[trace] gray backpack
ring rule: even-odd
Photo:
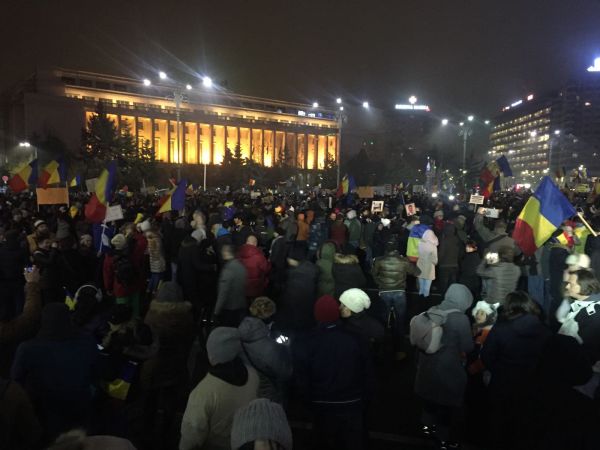
[[[411,344],[427,354],[435,354],[441,347],[441,342],[443,334],[443,327],[449,314],[455,312],[461,312],[457,309],[443,310],[433,307],[428,310],[412,318],[410,324],[410,340]]]

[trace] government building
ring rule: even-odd
[[[0,148],[5,158],[34,135],[52,134],[60,139],[70,148],[81,147],[81,132],[101,101],[108,116],[121,132],[129,130],[139,146],[151,144],[157,160],[165,163],[184,164],[221,164],[227,148],[232,152],[239,146],[242,156],[268,168],[283,162],[307,171],[324,169],[327,161],[337,161],[339,153],[339,129],[337,117],[332,111],[307,105],[233,94],[218,87],[198,87],[170,85],[168,81],[153,82],[102,74],[61,69],[39,70],[34,75],[3,94],[2,101]]]

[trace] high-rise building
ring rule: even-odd
[[[234,94],[217,88],[195,88],[133,79],[102,74],[60,69],[40,71],[3,95],[0,120],[0,150],[6,155],[18,149],[19,142],[28,140],[35,134],[41,136],[50,133],[63,141],[69,149],[81,146],[81,133],[100,102],[121,133],[127,128],[140,147],[146,141],[153,149],[157,160],[167,163],[202,164],[221,164],[227,148],[233,151],[238,145],[243,156],[269,168],[285,158],[288,164],[307,171],[323,169],[327,160],[337,160],[339,131],[337,118],[331,111],[313,106]]]
[[[581,167],[587,170],[588,175],[600,176],[600,59],[595,65],[567,82],[557,91],[541,95],[531,94],[504,107],[501,114],[494,119],[490,137],[490,149],[487,153],[491,160],[503,154],[508,158],[517,182],[535,181],[546,174],[563,168],[569,170]]]

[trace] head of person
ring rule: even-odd
[[[161,282],[161,283],[155,298],[156,301],[162,303],[176,303],[183,302],[184,300],[183,292],[180,286],[176,282],[170,281]]]
[[[288,254],[287,259],[288,265],[294,267],[300,265],[300,263],[306,259],[306,249],[303,247],[298,245],[294,245],[290,250]]]
[[[273,450],[291,450],[293,445],[292,433],[283,407],[279,404],[265,398],[260,398],[252,401],[247,405],[237,410],[234,416],[231,431],[231,449],[236,450],[254,450],[258,449]]]
[[[198,209],[194,211],[192,218],[192,227],[196,229],[204,226],[206,222],[206,218],[204,214],[201,210]]]
[[[90,321],[98,311],[103,298],[101,290],[92,285],[82,285],[76,292],[74,297],[75,305],[74,311],[72,316],[72,320],[75,325],[82,326]]]
[[[484,301],[480,301],[473,307],[472,314],[476,325],[481,328],[492,325],[496,322],[497,316],[497,312],[496,308],[492,305]]]
[[[341,318],[348,318],[353,314],[358,314],[370,308],[371,302],[369,297],[363,290],[356,288],[352,288],[343,292],[339,299],[340,303],[339,309]]]
[[[12,218],[13,222],[18,223],[22,221],[23,217],[21,212],[19,209],[15,209],[12,213]]]
[[[496,220],[494,224],[494,232],[498,234],[501,234],[506,233],[507,227],[507,225],[505,221],[501,220]]]
[[[336,323],[340,318],[340,314],[339,307],[338,303],[333,296],[329,295],[324,295],[319,298],[315,303],[314,308],[314,315],[317,322],[321,324]]]
[[[512,247],[508,246],[502,246],[498,249],[498,253],[499,261],[501,262],[510,263],[514,262],[514,256],[515,258],[514,250]]]
[[[567,270],[569,272],[574,272],[578,270],[585,269],[589,269],[591,266],[591,260],[589,256],[585,254],[571,254],[566,258]]]
[[[233,219],[235,226],[241,226],[244,224],[244,220],[241,214],[236,214]]]
[[[257,247],[256,246],[258,245],[258,240],[256,236],[254,235],[249,235],[246,240],[246,244]]]
[[[234,259],[235,255],[235,251],[233,246],[229,244],[226,244],[221,247],[221,258],[226,261],[228,261]]]
[[[50,303],[46,305],[42,311],[40,327],[38,334],[39,338],[64,339],[71,337],[73,335],[74,331],[68,307],[63,303]]]
[[[50,249],[52,245],[53,241],[50,236],[48,232],[43,234],[39,234],[38,237],[38,247],[43,250],[50,250]]]
[[[89,234],[83,234],[80,238],[79,242],[80,248],[89,249],[91,249],[93,245],[93,239],[91,235]]]
[[[206,346],[208,359],[211,366],[215,366],[221,364],[225,364],[230,362],[237,358],[242,350],[240,334],[238,328],[228,327],[218,327],[213,330],[208,337]]]
[[[117,251],[121,251],[125,249],[127,246],[127,239],[125,235],[120,233],[114,236],[111,240],[111,244],[113,248]]]
[[[464,313],[472,304],[473,300],[473,296],[470,290],[462,284],[454,283],[448,287],[443,300],[439,307],[444,310],[456,309]]]
[[[478,249],[477,244],[476,242],[472,240],[468,240],[465,244],[465,251],[466,253],[470,253],[477,252]]]
[[[592,271],[583,269],[569,273],[569,274],[565,288],[566,294],[571,298],[578,300],[583,300],[594,294],[600,294],[600,283],[597,279]]]
[[[275,314],[277,309],[276,310],[276,305],[269,297],[263,296],[258,296],[251,304],[249,310],[251,315],[262,320],[266,322],[270,322]]]
[[[299,212],[297,216],[297,220],[301,222],[304,222],[306,217],[304,213],[303,212]]]
[[[136,226],[134,223],[130,222],[125,224],[124,224],[122,228],[122,234],[126,237],[128,237],[132,235],[136,232]]]
[[[276,226],[274,230],[274,235],[275,237],[284,236],[285,234],[285,230],[279,226]]]
[[[530,314],[538,316],[542,315],[539,307],[529,296],[526,292],[520,291],[515,291],[507,295],[500,311],[500,314],[503,319],[511,320],[523,315]]]
[[[34,222],[34,231],[37,236],[41,236],[47,234],[49,234],[49,230],[48,226],[46,222],[42,220],[38,220]]]

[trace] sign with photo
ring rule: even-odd
[[[405,205],[405,208],[407,216],[411,216],[416,215],[417,211],[417,209],[414,203],[410,203]]]
[[[383,212],[384,205],[384,201],[374,201],[372,202],[371,211],[372,213]]]

